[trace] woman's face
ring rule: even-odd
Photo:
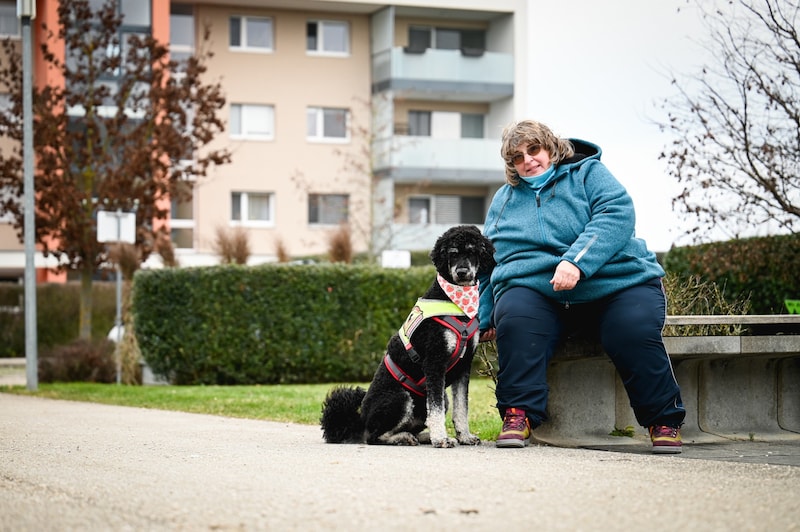
[[[534,177],[542,174],[551,166],[551,160],[549,152],[537,145],[523,143],[516,147],[512,160],[516,170],[521,177]]]

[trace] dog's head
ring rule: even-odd
[[[491,242],[480,231],[476,226],[462,225],[450,228],[438,238],[431,251],[430,257],[438,273],[450,283],[465,286],[477,284],[478,273],[489,272],[494,265],[494,248]]]

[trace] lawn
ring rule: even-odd
[[[46,398],[178,411],[313,425],[318,424],[323,400],[333,384],[276,385],[254,386],[133,386],[110,384],[80,383],[56,383],[52,384],[40,384],[36,392],[29,392],[25,386],[0,386],[0,391]],[[470,414],[471,430],[483,440],[495,440],[500,429],[501,421],[495,408],[494,385],[490,378],[473,378],[470,387]]]

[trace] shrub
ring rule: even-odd
[[[778,314],[786,312],[784,299],[796,299],[800,294],[800,277],[797,273],[797,267],[800,262],[800,234],[740,239],[703,245],[674,248],[664,257],[664,267],[668,272],[685,278],[696,276],[706,282],[712,282],[724,288],[729,299],[751,300],[750,312],[757,314]]]
[[[345,224],[341,224],[338,229],[329,235],[328,248],[328,254],[330,262],[350,264],[353,262],[353,248],[350,231],[349,227]]]
[[[79,312],[80,286],[78,282],[41,284],[37,286],[37,341],[40,352],[54,346],[67,344],[78,338],[79,334],[78,316]],[[19,312],[0,312],[0,357],[25,357],[25,332],[23,298],[24,287],[20,285],[2,284],[0,288],[0,301],[4,301],[3,306],[19,306]],[[116,287],[114,282],[94,282],[92,295],[93,301],[92,338],[104,339],[114,324],[116,313]]]
[[[246,264],[251,254],[249,239],[248,234],[243,228],[239,227],[231,228],[217,227],[216,232],[216,237],[213,246],[213,250],[220,258],[222,264]]]
[[[154,249],[161,258],[162,264],[166,267],[174,268],[179,266],[179,262],[176,255],[174,246],[169,236],[164,234],[159,234],[156,239],[154,246]]]
[[[111,383],[116,382],[116,364],[114,354],[114,343],[106,339],[91,341],[77,340],[68,344],[55,347],[46,350],[40,354],[38,362],[38,377],[40,381],[45,383],[60,382],[73,382],[77,381],[103,383]]]
[[[407,316],[417,298],[426,290],[434,277],[433,267],[389,270],[372,265],[349,266],[338,264],[302,265],[267,264],[253,267],[235,266],[140,271],[135,276],[132,307],[137,341],[142,354],[153,372],[177,384],[262,384],[369,380],[385,351],[387,341]]]
[[[668,273],[664,279],[664,285],[667,296],[667,315],[736,315],[747,314],[750,308],[750,299],[733,297],[726,295],[725,286],[721,286],[713,282],[703,280],[698,276],[683,276]],[[664,336],[734,335],[739,335],[743,333],[745,328],[740,325],[707,325],[675,326],[669,325],[664,328]]]

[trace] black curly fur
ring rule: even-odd
[[[323,404],[323,413],[320,422],[324,432],[323,436],[327,443],[362,443],[364,439],[364,424],[359,412],[362,400],[366,394],[366,389],[359,387],[338,386],[329,391]]]
[[[387,346],[387,352],[395,363],[415,379],[425,376],[427,392],[425,397],[410,393],[393,377],[381,361],[368,389],[339,386],[329,392],[322,406],[321,426],[324,440],[329,443],[353,443],[415,445],[419,444],[419,433],[429,424],[432,445],[439,447],[451,447],[457,443],[474,445],[481,441],[468,430],[467,399],[470,369],[478,339],[476,334],[468,345],[464,356],[450,372],[446,369],[451,355],[448,340],[453,341],[452,332],[433,320],[425,320],[413,333],[411,340],[420,359],[418,364],[411,360],[398,334],[392,335]],[[492,243],[474,226],[457,226],[448,230],[438,238],[431,251],[430,257],[436,269],[448,282],[465,286],[475,284],[479,274],[490,271],[494,264]],[[450,385],[453,390],[453,416],[457,439],[447,437],[444,425],[444,413],[447,407],[445,389]],[[435,279],[422,297],[428,299],[449,299]]]

